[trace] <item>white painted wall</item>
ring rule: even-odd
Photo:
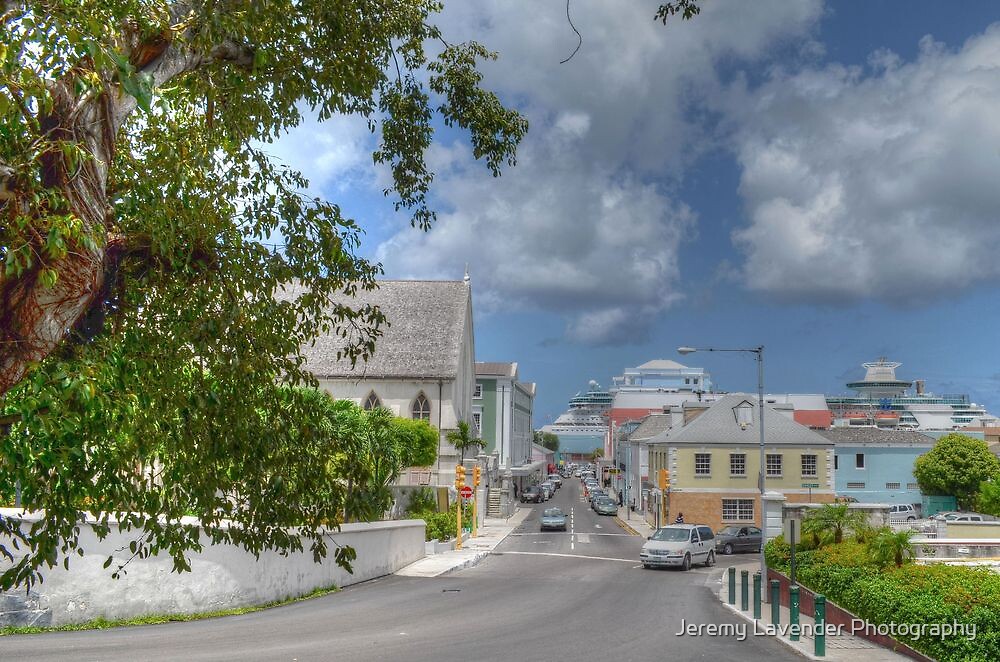
[[[263,552],[259,558],[232,545],[213,545],[203,536],[204,551],[188,555],[193,572],[172,573],[172,560],[166,555],[131,561],[122,579],[111,579],[112,568],[102,568],[109,554],[119,562],[128,558],[128,545],[139,533],[112,533],[100,542],[89,524],[80,523],[80,538],[85,556],[71,556],[69,572],[61,566],[43,571],[44,583],[34,585],[30,594],[16,590],[2,596],[0,603],[0,625],[58,625],[88,621],[96,618],[121,619],[154,614],[197,613],[252,605],[304,595],[318,588],[349,585],[390,574],[424,556],[425,525],[421,519],[343,525],[341,531],[329,534],[336,543],[353,546],[357,553],[353,575],[334,564],[332,543],[326,560],[315,564],[304,540],[305,552],[282,556],[274,552]],[[0,508],[3,517],[19,517],[21,510]],[[0,572],[11,564],[0,562]]]

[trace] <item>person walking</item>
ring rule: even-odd
[[[683,524],[684,522],[684,517],[682,512],[679,512],[674,522],[676,524]]]

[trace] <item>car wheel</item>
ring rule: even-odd
[[[915,521],[916,518],[912,516],[908,516],[910,517],[907,517],[907,521],[910,522]]]
[[[642,563],[643,570],[644,569],[649,569],[650,567],[650,565],[646,563]]]
[[[710,550],[706,558],[705,565],[706,568],[709,568],[715,565],[716,560],[714,551]]]
[[[682,570],[685,571],[689,570],[691,566],[691,558],[689,554],[686,554],[684,558],[682,566]]]
[[[728,555],[734,554],[733,553],[733,547],[731,543],[726,543],[723,548],[723,554]]]

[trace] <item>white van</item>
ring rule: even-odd
[[[715,564],[715,547],[714,534],[709,526],[704,525],[684,524],[675,524],[660,528],[647,539],[640,552],[640,561],[644,568],[659,566],[679,566],[686,571],[695,563],[703,563],[707,568]]]

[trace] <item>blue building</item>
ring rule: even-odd
[[[912,431],[888,430],[872,427],[837,427],[817,432],[835,443],[835,488],[837,496],[854,498],[862,503],[921,504],[922,496],[913,473],[914,463],[917,457],[929,451],[935,443],[935,439],[923,433]]]

